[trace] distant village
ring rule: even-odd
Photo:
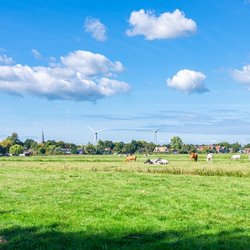
[[[0,156],[21,156],[44,155],[80,155],[87,154],[91,155],[114,154],[182,154],[188,154],[191,152],[195,152],[203,154],[212,153],[220,154],[229,153],[241,153],[250,154],[250,144],[245,145],[243,146],[237,142],[232,144],[225,142],[209,145],[202,145],[184,144],[181,138],[177,136],[170,139],[170,144],[164,145],[160,145],[150,142],[133,140],[129,143],[108,141],[109,140],[104,141],[100,140],[95,143],[89,143],[85,145],[78,145],[61,141],[49,140],[45,141],[43,133],[42,135],[41,142],[37,142],[32,139],[27,139],[24,141],[20,140],[17,133],[11,133],[13,134],[0,141]]]

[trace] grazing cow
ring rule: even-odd
[[[169,163],[166,159],[158,158],[156,159],[149,159],[144,162],[146,164],[161,165],[165,165]]]
[[[233,155],[231,158],[231,160],[240,160],[241,159],[241,155]]]
[[[130,162],[131,161],[135,162],[137,158],[137,156],[133,155],[129,156],[127,156],[125,160],[126,162]]]
[[[159,158],[156,163],[156,164],[161,165],[165,165],[169,163],[168,160]]]
[[[153,161],[149,159],[148,159],[143,163],[146,164],[153,164]]]
[[[209,161],[213,161],[213,154],[212,153],[208,153],[207,155],[207,159],[208,163]]]
[[[196,153],[191,153],[190,156],[190,160],[194,160],[196,163],[198,160],[198,154]]]

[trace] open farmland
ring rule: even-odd
[[[202,155],[197,163],[189,161],[189,155],[166,155],[171,164],[164,166],[153,166],[142,163],[148,158],[144,156],[138,156],[138,162],[124,163],[124,157],[114,156],[82,156],[32,157],[28,158],[16,157],[0,158],[0,249],[175,249],[249,249],[250,245],[250,202],[250,163],[246,155],[239,161],[230,161],[230,155],[215,155],[213,163],[207,163]],[[159,156],[149,156],[154,159]]]

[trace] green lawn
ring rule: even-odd
[[[250,176],[250,164],[247,157],[238,162],[231,162],[229,155],[217,156],[213,163],[207,163],[203,156],[198,163],[189,162],[188,155],[166,156],[171,162],[168,167],[154,166],[147,166],[143,164],[145,157],[139,157],[139,162],[133,163],[125,163],[123,158],[116,156],[62,157],[0,158],[0,249],[150,249],[250,249]]]

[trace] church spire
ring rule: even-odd
[[[42,143],[45,143],[44,134],[43,128],[42,130]]]

